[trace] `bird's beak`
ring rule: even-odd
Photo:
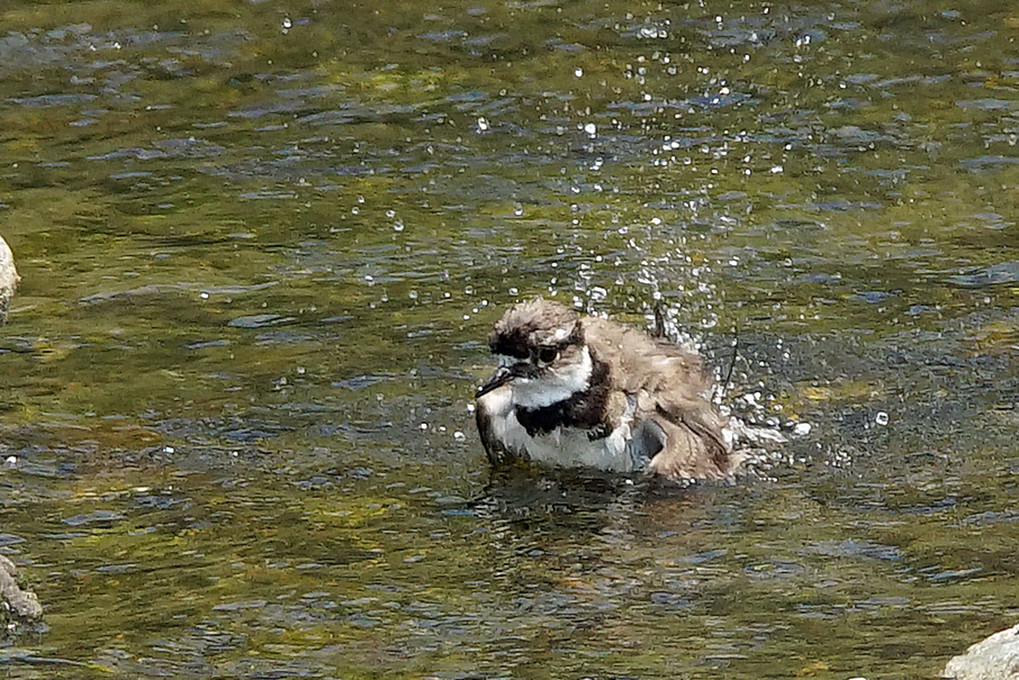
[[[524,372],[525,364],[515,364],[508,366],[500,366],[485,383],[478,388],[475,395],[475,399],[477,399],[509,382],[516,377],[526,377]]]

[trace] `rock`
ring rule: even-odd
[[[21,588],[17,581],[17,570],[13,562],[5,556],[0,555],[0,608],[0,620],[12,618],[19,621],[35,621],[42,617],[42,607],[35,593]]]
[[[971,646],[965,653],[950,659],[941,676],[958,680],[1019,680],[1019,624],[1011,628],[995,633],[986,639]]]
[[[5,240],[0,235],[0,326],[6,321],[10,301],[21,280],[15,268],[13,254]]]

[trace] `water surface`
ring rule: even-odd
[[[20,565],[46,606],[46,630],[24,632],[0,647],[4,677],[351,678],[591,678],[934,677],[951,654],[1016,620],[1019,530],[1016,392],[1019,387],[1019,151],[1019,15],[1005,3],[834,3],[454,2],[45,3],[10,0],[0,12],[0,230],[15,250],[25,282],[0,339],[0,548]],[[720,374],[728,367],[734,333],[740,348],[725,403],[754,421],[811,428],[739,485],[662,493],[608,479],[536,473],[490,474],[474,430],[469,397],[489,369],[485,334],[505,305],[538,293],[640,325],[660,299],[674,333],[695,338]]]

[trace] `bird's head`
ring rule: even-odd
[[[539,298],[515,305],[509,309],[495,325],[489,339],[490,348],[499,361],[499,367],[492,376],[477,392],[477,398],[507,383],[512,387],[514,400],[518,405],[531,408],[540,408],[557,402],[588,388],[592,369],[592,359],[585,341],[580,317],[577,312],[556,302]]]

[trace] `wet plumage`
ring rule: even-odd
[[[512,306],[495,325],[489,344],[502,365],[478,392],[476,414],[479,432],[492,463],[519,458],[556,466],[585,466],[621,472],[647,471],[677,480],[729,478],[738,464],[724,430],[725,422],[709,398],[710,383],[697,353],[652,337],[640,331],[608,320],[582,315],[562,305],[540,298]]]

